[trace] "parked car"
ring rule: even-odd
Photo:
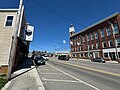
[[[49,56],[45,55],[46,56],[42,56],[45,60],[49,60]]]
[[[97,57],[92,59],[91,60],[91,61],[96,62],[100,62],[105,63],[106,62],[103,58],[99,57]]]
[[[46,60],[40,55],[36,55],[34,58],[34,61],[35,65],[45,65],[46,64]]]
[[[58,60],[67,60],[68,61],[69,60],[69,56],[67,55],[59,55],[58,58]]]

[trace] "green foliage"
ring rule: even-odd
[[[4,75],[0,75],[0,90],[2,89],[2,86],[3,88],[6,83],[6,76]]]

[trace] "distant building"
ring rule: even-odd
[[[69,51],[56,51],[55,54],[56,56],[63,55],[69,55],[70,54]]]
[[[106,60],[118,60],[116,59],[120,58],[120,14],[118,13],[116,13],[112,15],[102,20],[101,20],[98,22],[84,29],[79,31],[80,32],[75,33],[74,27],[72,24],[69,28],[70,37],[70,41],[71,51],[72,57],[79,58],[86,58],[86,59],[90,58],[101,57],[105,59]]]
[[[18,9],[0,9],[0,71],[1,73],[5,73],[6,74],[8,70],[8,67],[10,55],[10,51],[12,46],[11,47],[12,42],[12,38],[16,29],[17,29],[17,27],[18,21],[17,23],[18,15]],[[22,63],[25,59],[26,57],[27,59],[27,55],[29,51],[28,52],[29,48],[29,43],[30,43],[29,41],[25,41],[25,30],[27,30],[28,24],[26,22],[24,10],[24,7],[22,7],[20,19],[18,34],[17,44],[16,53],[14,53],[15,57],[13,61],[12,70],[13,71],[15,67],[16,67]]]

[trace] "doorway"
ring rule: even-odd
[[[115,52],[111,52],[109,53],[111,60],[115,61],[113,60],[116,60],[116,57]]]

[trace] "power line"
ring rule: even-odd
[[[52,13],[53,13],[58,16],[59,16],[64,19],[68,21],[73,22],[85,28],[86,26],[79,23],[63,15],[59,13],[58,13],[55,11],[51,9],[50,9],[46,6],[42,4],[41,3],[34,0],[30,0],[32,1],[39,6],[51,12]]]

